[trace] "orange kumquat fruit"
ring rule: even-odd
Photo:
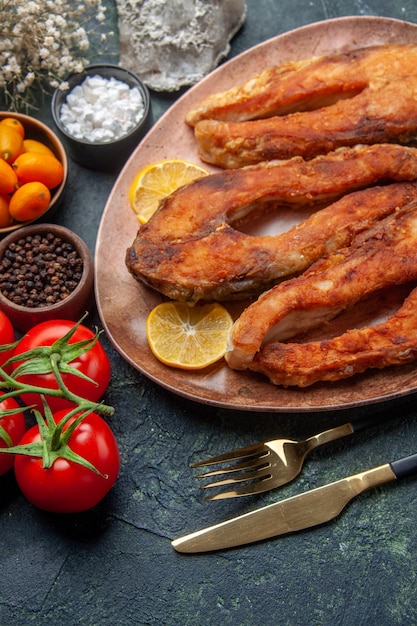
[[[24,144],[24,152],[33,152],[37,153],[48,154],[52,156],[55,156],[54,152],[45,144],[37,140],[32,139],[24,139],[23,146]]]
[[[24,222],[38,218],[48,207],[51,199],[51,193],[46,185],[39,181],[35,181],[24,184],[15,191],[11,198],[9,206],[9,211],[12,217],[20,222]]]
[[[9,163],[13,163],[18,156],[23,152],[23,138],[17,130],[7,125],[0,125],[0,158],[2,158]]]
[[[14,170],[12,166],[10,165],[4,160],[0,158],[0,194],[9,194],[14,192],[18,185],[18,180],[17,175]]]
[[[0,126],[8,126],[15,129],[20,134],[23,139],[25,135],[25,130],[23,124],[18,119],[11,117],[5,117],[7,118],[3,118],[0,122]]]
[[[9,211],[10,196],[6,194],[0,194],[0,228],[5,228],[11,225],[12,221],[12,218]]]
[[[43,183],[48,189],[52,189],[56,187],[62,182],[64,175],[64,169],[62,164],[56,157],[51,155],[33,152],[25,152],[17,157],[13,164],[13,167],[19,179],[22,183],[36,182],[35,181]]]

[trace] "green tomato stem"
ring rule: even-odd
[[[57,379],[59,387],[54,389],[33,385],[19,381],[7,374],[3,367],[0,366],[0,389],[13,389],[1,395],[2,400],[9,398],[19,397],[22,393],[30,393],[53,397],[64,398],[85,409],[90,408],[105,415],[110,416],[114,415],[114,407],[101,403],[90,401],[75,394],[68,389],[59,372]]]
[[[6,445],[7,447],[11,447],[13,444],[13,442],[10,436],[6,430],[0,425],[0,439],[2,439]]]

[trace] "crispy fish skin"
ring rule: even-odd
[[[287,61],[252,76],[245,82],[221,93],[211,95],[191,108],[187,113],[185,120],[190,126],[194,126],[203,119],[207,119],[238,122],[264,118],[320,108],[333,104],[338,100],[356,95],[369,85],[386,80],[387,76],[406,77],[416,73],[417,63],[417,46],[412,44],[370,46],[297,61]]]
[[[173,299],[194,302],[201,300],[227,300],[257,295],[282,278],[302,271],[324,254],[348,244],[356,233],[415,197],[416,188],[414,184],[397,187],[393,185],[358,196],[344,199],[312,216],[282,235],[254,237],[237,230],[232,226],[251,213],[285,206],[296,208],[330,202],[353,190],[389,180],[411,181],[417,178],[417,149],[393,145],[348,147],[305,163],[301,158],[239,170],[225,171],[204,177],[178,190],[166,198],[149,222],[140,228],[132,245],[126,252],[126,266],[135,278]]]
[[[341,100],[330,106],[316,110],[244,122],[225,122],[214,120],[203,120],[197,123],[194,130],[200,158],[204,161],[226,169],[238,168],[274,159],[288,159],[298,154],[308,160],[319,154],[323,154],[343,146],[353,146],[357,144],[396,143],[407,145],[415,144],[417,137],[417,76],[413,75],[405,78],[388,81],[383,81],[368,87],[352,98]]]
[[[312,328],[318,327],[364,297],[386,287],[409,282],[417,278],[417,202],[414,200],[354,239],[351,245],[319,260],[300,276],[283,282],[261,295],[257,301],[247,307],[232,326],[226,360],[233,369],[251,369],[256,355],[265,345],[286,340]]]
[[[381,368],[409,363],[417,358],[417,288],[414,288],[396,313],[388,318],[383,324],[350,330],[332,339],[302,343],[281,343],[277,342],[266,344],[255,356],[249,369],[266,375],[272,383],[286,387],[295,386],[303,388],[320,381],[335,381],[348,378],[372,368]]]

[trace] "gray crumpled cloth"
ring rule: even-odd
[[[183,87],[195,84],[217,66],[230,50],[230,40],[243,24],[246,17],[246,5],[244,0],[117,0],[120,44],[120,64],[140,76],[148,87],[157,91],[175,91]]]

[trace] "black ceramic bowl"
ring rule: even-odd
[[[112,171],[120,169],[151,125],[151,108],[149,92],[146,86],[135,74],[128,70],[115,65],[107,64],[97,64],[86,67],[83,72],[73,75],[67,80],[68,86],[66,90],[56,89],[53,95],[51,106],[53,120],[71,158],[83,166],[100,171]],[[112,78],[127,84],[131,87],[137,87],[142,95],[143,103],[143,115],[134,128],[120,138],[112,141],[93,142],[86,139],[75,138],[66,129],[62,123],[60,111],[69,94],[77,85],[81,85],[87,77],[92,77],[97,75],[107,79]],[[111,110],[107,113],[111,116]]]

